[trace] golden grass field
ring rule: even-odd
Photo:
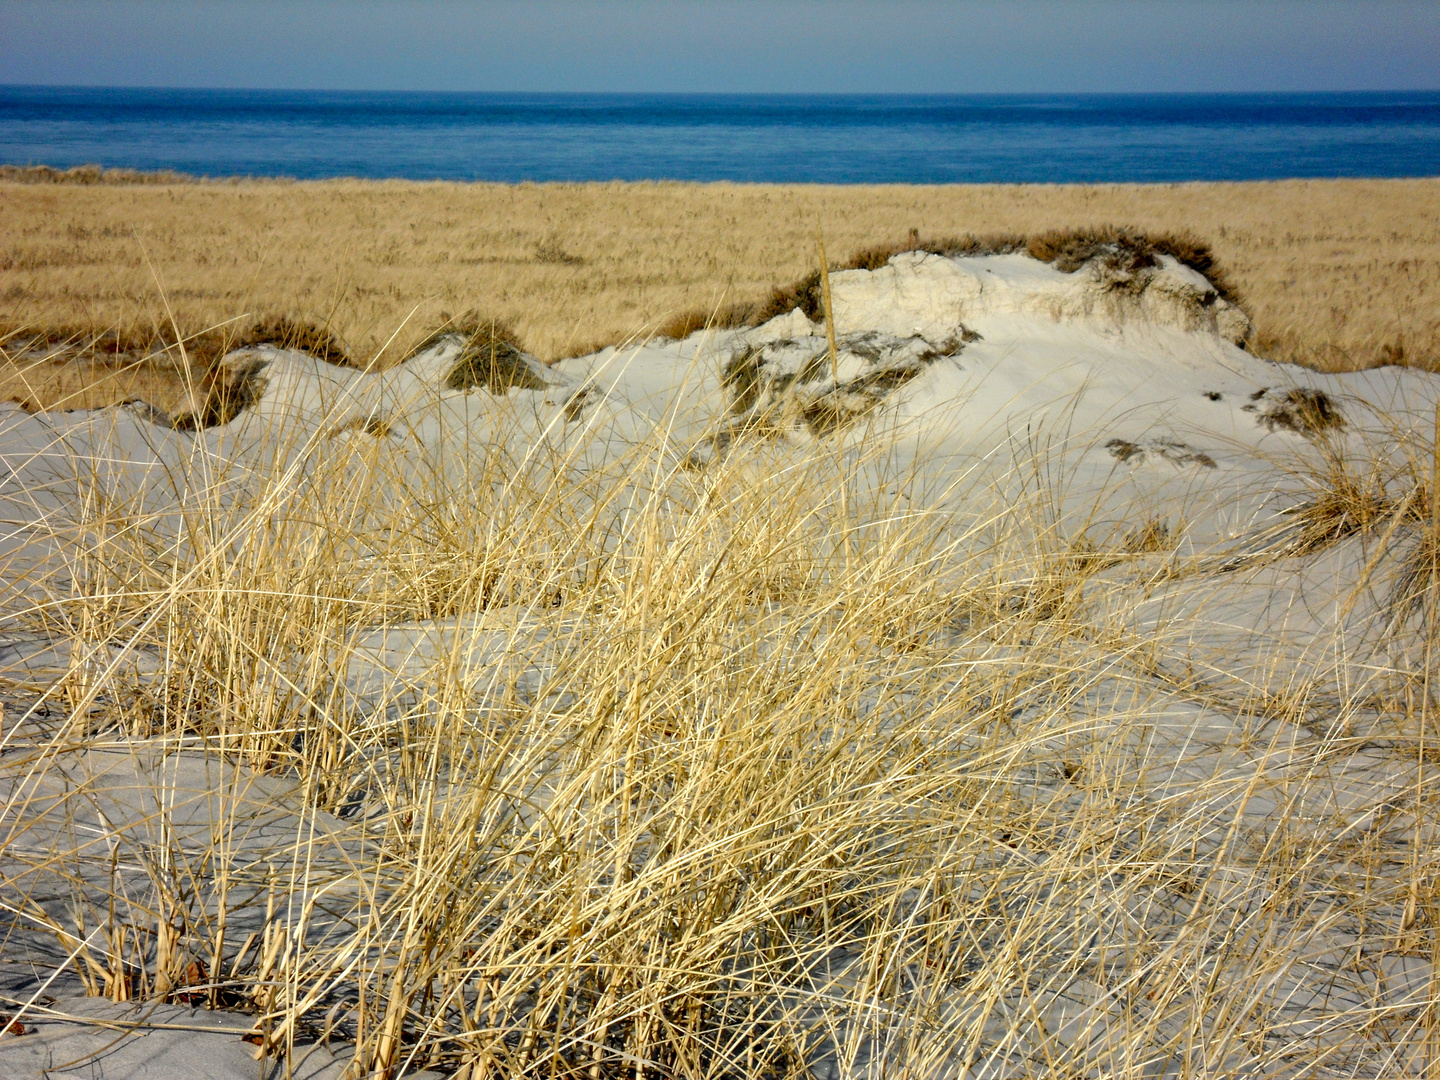
[[[0,315],[11,328],[142,331],[172,316],[187,335],[223,323],[279,314],[304,317],[332,327],[362,361],[392,362],[447,314],[474,310],[510,323],[529,349],[548,361],[653,330],[681,311],[752,298],[815,269],[817,219],[833,261],[862,246],[903,240],[912,229],[927,237],[1116,224],[1151,231],[1190,231],[1211,245],[1257,324],[1251,347],[1261,355],[1336,370],[1396,362],[1440,367],[1440,179],[1077,186],[787,186],[683,183],[483,184],[354,181],[103,184],[0,183]]]

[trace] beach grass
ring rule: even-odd
[[[965,516],[906,501],[858,475],[884,463],[883,433],[866,429],[797,463],[756,444],[697,477],[660,430],[603,469],[588,464],[587,445],[511,456],[504,440],[461,470],[441,460],[401,470],[378,432],[301,447],[307,482],[288,464],[231,478],[225,460],[202,462],[211,482],[183,507],[182,544],[167,539],[138,489],[128,498],[99,482],[104,463],[74,458],[77,518],[51,515],[36,527],[72,557],[47,597],[10,620],[69,638],[71,662],[51,691],[60,720],[31,707],[6,733],[3,901],[20,931],[53,936],[56,954],[96,996],[216,1004],[253,1013],[255,1053],[298,1062],[318,1039],[355,1043],[353,1077],[393,1077],[427,1065],[479,1077],[800,1077],[827,1060],[834,1074],[963,1075],[971,1067],[1024,1075],[1407,1074],[1437,1061],[1436,989],[1394,976],[1438,950],[1434,790],[1420,782],[1435,744],[1428,660],[1396,665],[1387,690],[1323,699],[1324,669],[1275,669],[1263,679],[1193,665],[1194,624],[1179,614],[1142,633],[1130,624],[1155,582],[1213,573],[1154,519],[1078,534],[1060,516],[1049,447],[1034,442],[1005,485],[956,478]],[[1383,757],[1406,786],[1373,826],[1348,826],[1322,794],[1326,764],[1359,752]],[[1434,549],[1430,447],[1417,447],[1400,497],[1306,550],[1357,534]],[[382,635],[437,618],[458,629],[375,700],[346,689],[346,675]],[[1323,461],[1307,474],[1317,505],[1352,504],[1351,484]],[[1370,997],[1312,997],[1313,972],[1334,969],[1375,988]],[[107,819],[117,761],[152,811]],[[165,656],[164,681],[127,675],[125,654]],[[1343,956],[1315,953],[1320,932],[1352,942]],[[209,808],[200,834],[179,824],[196,801]],[[1251,554],[1253,566],[1294,556],[1279,545]],[[1225,728],[1184,726],[1212,711]]]

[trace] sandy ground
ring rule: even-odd
[[[1109,223],[1162,232],[1190,230],[1212,245],[1255,319],[1254,352],[1334,371],[1400,362],[1433,368],[1440,360],[1440,180],[1420,180],[1085,186],[783,186],[667,183],[519,185],[349,181],[83,185],[0,183],[0,317],[13,325],[127,330],[174,318],[187,333],[236,319],[288,313],[330,323],[361,359],[396,359],[442,318],[472,309],[510,322],[531,351],[549,361],[650,331],[681,311],[751,298],[815,268],[817,221],[822,225],[832,261],[868,244],[970,233],[1026,232]]]

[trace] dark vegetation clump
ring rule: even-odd
[[[269,316],[238,332],[232,326],[179,337],[170,325],[104,331],[0,325],[0,347],[8,357],[60,364],[89,363],[121,368],[147,361],[195,380],[197,406],[174,417],[173,424],[179,430],[195,431],[227,423],[257,401],[264,387],[264,361],[226,365],[223,358],[238,348],[266,345],[298,350],[335,365],[352,365],[351,357],[342,341],[326,327],[290,316]],[[523,353],[513,332],[498,322],[469,317],[446,324],[413,351],[411,355],[452,336],[462,343],[461,355],[445,381],[453,390],[482,385],[497,395],[514,386],[542,390],[546,385],[537,363]]]
[[[716,311],[705,309],[693,309],[679,313],[657,327],[657,336],[676,341],[682,341],[694,333],[709,327],[725,328],[735,325],[729,321],[731,309],[727,308]],[[592,348],[588,351],[599,352],[600,348]]]
[[[772,319],[798,309],[813,321],[821,321],[822,309],[820,274],[818,270],[795,282],[772,287],[770,294],[762,301],[736,304],[717,310],[697,309],[680,313],[658,328],[658,335],[674,340],[682,340],[698,330],[709,328],[728,329],[759,326]]]
[[[765,347],[749,346],[731,356],[721,367],[721,381],[730,398],[731,425],[711,442],[721,453],[740,435],[781,435],[789,422],[798,420],[816,437],[832,434],[874,411],[893,391],[919,376],[938,359],[958,355],[968,343],[981,339],[979,334],[962,327],[958,334],[902,362],[886,362],[883,348],[873,340],[874,335],[853,335],[842,341],[842,352],[862,357],[870,367],[859,375],[817,393],[800,389],[826,380],[830,371],[827,351],[818,351],[795,372],[775,373],[765,371]]]
[[[501,395],[513,387],[533,390],[546,388],[547,384],[536,370],[537,363],[525,354],[518,338],[507,325],[497,320],[466,316],[448,323],[430,335],[410,352],[410,357],[451,339],[461,345],[460,355],[445,379],[445,387],[454,390],[467,390],[474,387],[483,387],[493,394]]]
[[[535,252],[536,261],[543,264],[580,266],[585,264],[585,259],[564,249],[558,240],[552,238],[537,245]]]
[[[193,175],[170,170],[146,171],[124,168],[105,168],[97,164],[87,164],[65,169],[42,165],[25,166],[11,165],[0,165],[0,182],[39,184],[110,185],[177,184],[198,182],[200,178]]]
[[[1105,445],[1110,454],[1123,464],[1133,461],[1138,464],[1144,460],[1147,454],[1153,454],[1178,467],[1198,466],[1206,468],[1218,468],[1216,461],[1208,454],[1177,440],[1162,437],[1144,445],[1120,438],[1111,438]]]
[[[1303,387],[1291,389],[1278,399],[1267,399],[1268,389],[1252,394],[1252,401],[1264,402],[1264,406],[1255,404],[1245,406],[1243,410],[1258,413],[1257,421],[1272,431],[1282,428],[1309,437],[1331,430],[1344,429],[1345,421],[1337,405],[1324,391]]]
[[[731,400],[730,412],[734,415],[745,415],[752,411],[759,402],[762,389],[762,350],[752,347],[748,347],[727,360],[721,370],[722,386],[729,392]]]
[[[1383,490],[1351,482],[1321,491],[1312,500],[1284,512],[1289,520],[1283,542],[1274,548],[1272,555],[1289,557],[1313,554],[1349,537],[1369,532],[1395,510]]]
[[[1138,455],[1143,458],[1144,451],[1142,447],[1130,441],[1118,438],[1113,438],[1106,443],[1107,450],[1120,462],[1127,462]]]
[[[1137,555],[1170,551],[1175,545],[1168,523],[1156,518],[1150,518],[1142,525],[1128,531],[1121,540],[1121,551],[1126,554]]]
[[[1048,263],[1064,273],[1074,273],[1091,260],[1099,258],[1113,265],[1137,270],[1157,264],[1154,245],[1149,239],[1124,230],[1100,228],[1092,230],[1054,230],[1031,237],[1026,246],[1026,253],[1040,261]]]
[[[333,332],[310,321],[282,315],[265,316],[241,332],[231,327],[212,328],[195,334],[179,335],[171,324],[99,331],[68,327],[0,326],[0,347],[13,354],[46,350],[66,359],[121,359],[133,361],[157,358],[187,361],[191,370],[210,370],[228,351],[256,345],[269,345],[302,351],[327,362],[343,366],[352,363],[347,348]]]
[[[1150,449],[1166,460],[1179,467],[1198,466],[1211,469],[1218,468],[1216,461],[1208,454],[1176,440],[1168,438],[1161,438],[1151,445]]]
[[[960,339],[952,339],[937,348],[928,350],[912,363],[878,368],[866,372],[807,403],[801,411],[801,417],[812,435],[824,436],[846,427],[875,410],[891,393],[919,376],[937,359],[958,354],[963,346]]]
[[[66,326],[39,327],[0,324],[0,348],[12,356],[47,354],[55,360],[136,362],[143,359],[186,360],[192,369],[207,369],[237,343],[235,334],[225,329],[214,329],[191,335],[177,335],[171,325],[100,331]]]
[[[1032,239],[1028,249],[1032,256],[1065,273],[1073,273],[1091,262],[1097,267],[1102,282],[1110,291],[1142,292],[1150,279],[1142,271],[1160,266],[1154,249],[1147,244],[1123,236],[1111,242],[1102,242],[1083,235],[1067,234],[1059,236],[1052,246],[1052,233]],[[1215,293],[1208,293],[1207,298],[1213,300]]]
[[[284,316],[272,316],[255,323],[236,343],[237,347],[268,345],[301,351],[323,361],[340,366],[350,366],[352,362],[349,352],[337,336],[327,327],[318,326],[312,322]]]
[[[202,385],[201,404],[197,412],[181,414],[173,418],[174,429],[193,432],[228,423],[257,402],[265,387],[265,380],[261,373],[266,365],[264,361],[254,360],[230,369],[217,365],[205,374]]]
[[[387,418],[379,414],[373,413],[364,417],[354,417],[330,431],[329,435],[333,437],[348,431],[356,431],[380,439],[389,438],[396,434],[394,426]]]
[[[801,410],[800,415],[811,435],[822,437],[843,429],[875,410],[889,392],[910,381],[920,374],[921,367],[892,369],[863,377],[808,402]]]
[[[770,296],[751,310],[746,317],[745,325],[758,326],[776,317],[798,309],[811,321],[819,321],[823,314],[820,271],[816,270],[798,281],[787,285],[773,287]]]
[[[1030,256],[1053,265],[1062,272],[1073,273],[1092,259],[1101,258],[1117,268],[1137,270],[1157,263],[1157,255],[1167,255],[1204,276],[1223,300],[1237,305],[1241,302],[1238,293],[1223,271],[1209,245],[1190,232],[1155,234],[1129,228],[1101,225],[1100,227],[1049,231],[1030,237],[1025,249]]]
[[[917,360],[928,363],[943,357],[951,357],[959,355],[965,345],[984,340],[983,335],[973,329],[961,325],[959,336],[953,336],[940,344],[921,353]]]
[[[852,407],[837,393],[832,392],[807,403],[801,411],[801,418],[810,432],[817,437],[831,434],[847,426],[866,410],[858,410]]]
[[[1397,625],[1405,620],[1420,616],[1428,627],[1433,627],[1440,618],[1440,536],[1436,535],[1427,518],[1420,518],[1419,540],[1404,558],[1391,590],[1388,604],[1393,624]]]
[[[822,351],[809,359],[798,372],[775,375],[767,378],[764,373],[764,351],[762,347],[749,346],[726,361],[721,370],[722,385],[729,393],[731,398],[730,413],[742,417],[752,413],[760,405],[762,397],[767,396],[778,399],[798,383],[802,385],[819,381],[828,370],[828,355]]]
[[[1395,341],[1382,344],[1379,351],[1380,366],[1407,366],[1407,353],[1405,344],[1402,338],[1397,337]],[[1422,357],[1412,357],[1411,360],[1422,360],[1420,364],[1413,366],[1424,366]],[[1435,370],[1432,365],[1429,370]]]
[[[838,269],[855,269],[874,270],[884,266],[894,255],[912,251],[943,256],[949,258],[1012,254],[1026,251],[1027,239],[1024,235],[1007,233],[973,234],[941,239],[921,239],[917,230],[912,230],[909,238],[904,241],[870,247],[854,253],[848,263]]]
[[[236,349],[257,345],[272,345],[302,351],[332,364],[346,365],[351,359],[337,336],[313,323],[285,316],[270,316],[239,332],[229,326],[179,336],[172,325],[101,331],[59,328],[0,327],[0,348],[10,357],[61,365],[73,364],[98,365],[117,372],[143,364],[152,364],[188,385],[193,381],[197,405],[172,417],[151,404],[145,412],[148,419],[190,432],[228,423],[256,401],[264,388],[263,361],[226,365],[223,358]],[[39,403],[23,400],[19,404],[33,412]]]
[[[1427,491],[1424,483],[1412,486],[1410,492],[1397,500],[1392,489],[1396,476],[1372,460],[1370,470],[1357,471],[1342,446],[1322,441],[1319,445],[1320,459],[1308,477],[1309,495],[1280,511],[1283,521],[1244,541],[1243,546],[1216,567],[1223,573],[1279,559],[1310,555],[1353,536],[1371,533],[1383,526],[1386,534],[1381,548],[1388,545],[1392,531],[1406,524],[1428,521]]]
[[[563,413],[566,423],[578,422],[583,419],[585,409],[599,396],[593,386],[583,386],[567,399],[563,407]]]

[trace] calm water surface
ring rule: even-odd
[[[514,181],[655,179],[859,183],[1186,181],[1324,177],[1440,175],[1440,93],[1205,95],[1082,95],[884,96],[380,93],[0,87],[0,163],[67,166],[86,163],[211,175],[352,176]]]

